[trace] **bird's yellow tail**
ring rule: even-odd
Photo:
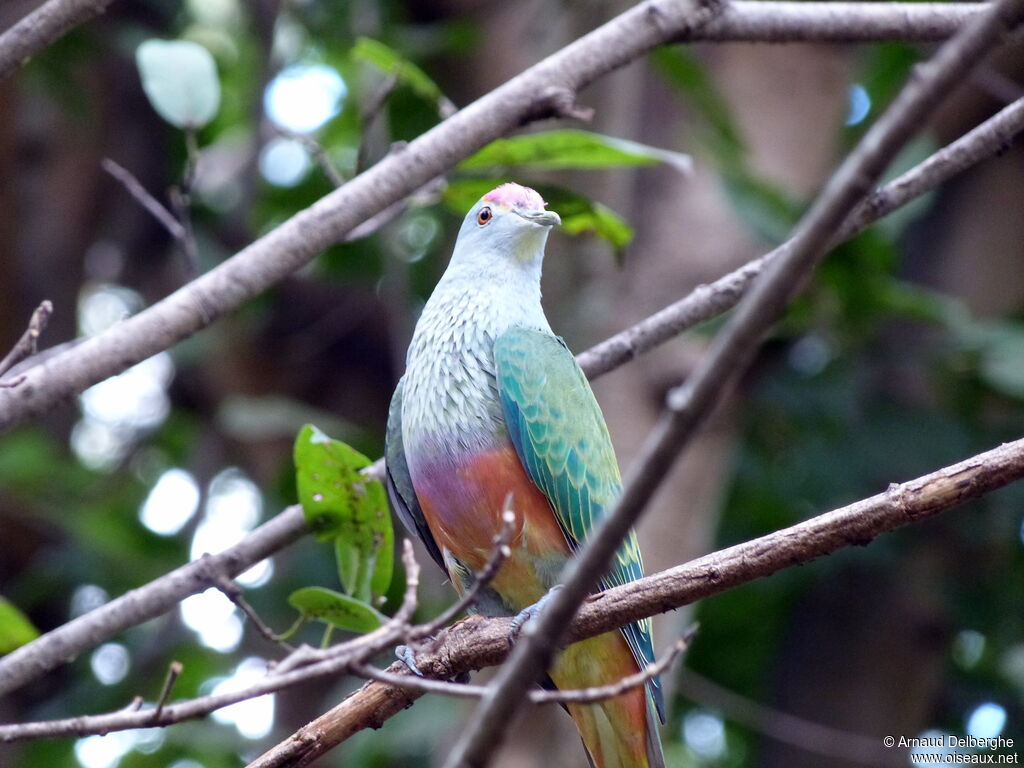
[[[579,731],[594,768],[664,768],[664,760],[652,704],[645,689],[641,687],[595,704],[568,704],[567,708]],[[638,671],[638,666],[623,636],[618,632],[611,632],[573,645],[560,654],[550,672],[552,680],[558,688],[567,689],[610,684]]]

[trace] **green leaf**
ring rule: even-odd
[[[393,531],[384,489],[380,482],[368,479],[359,472],[370,463],[367,458],[344,443],[330,438],[314,426],[306,424],[297,437],[294,450],[298,496],[308,522],[321,540],[335,539],[340,579],[347,593],[361,600],[369,601],[385,593],[391,581],[393,568]]]
[[[574,235],[592,233],[609,242],[619,251],[632,240],[633,230],[627,222],[612,209],[565,188],[547,185],[534,185],[536,189],[548,203],[548,208],[558,213],[562,220],[562,228],[567,234]],[[450,182],[443,193],[444,203],[455,213],[462,215],[485,194],[506,180],[498,178],[467,178]]]
[[[495,140],[461,163],[458,167],[463,170],[476,170],[501,168],[513,166],[542,170],[593,169],[628,166],[644,166],[666,162],[686,174],[692,171],[691,159],[686,155],[617,138],[575,129],[565,129],[528,134]]]
[[[289,603],[305,617],[318,620],[341,629],[358,633],[367,633],[381,626],[388,619],[366,603],[335,591],[319,587],[307,587],[295,591],[289,597]]]
[[[152,39],[142,43],[136,50],[136,62],[141,76],[143,88],[151,104],[161,117],[174,126],[184,129],[199,129],[209,123],[217,113],[220,102],[220,85],[213,57],[204,47],[189,41],[167,41]]]
[[[0,655],[8,653],[38,637],[39,633],[26,616],[15,606],[0,595]]]
[[[441,90],[431,78],[420,68],[383,43],[367,37],[359,37],[351,51],[351,58],[369,63],[390,75],[397,77],[399,81],[412,89],[414,93],[427,100],[438,103],[447,102]]]

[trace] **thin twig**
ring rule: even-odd
[[[304,644],[274,666],[275,673],[281,673],[325,662],[341,662],[349,664],[359,664],[388,647],[392,647],[408,638],[409,624],[418,604],[417,592],[419,584],[420,569],[411,540],[403,539],[402,558],[406,573],[406,586],[402,603],[394,615],[380,627],[373,631],[344,643],[316,649]]]
[[[690,646],[695,629],[691,629],[669,646],[661,658],[646,665],[636,673],[626,676],[611,684],[586,688],[564,690],[543,690],[530,692],[529,700],[534,703],[556,702],[561,703],[594,703],[608,699],[645,685],[654,678],[664,673],[681,653]]]
[[[609,566],[614,554],[681,452],[716,403],[751,362],[761,337],[779,316],[803,279],[813,270],[835,234],[901,148],[942,100],[1024,15],[1024,0],[999,0],[938,50],[932,60],[922,66],[838,169],[812,207],[797,226],[790,252],[772,263],[750,291],[689,378],[669,394],[665,412],[643,446],[621,494],[578,555],[567,563],[560,577],[561,586],[537,618],[531,622],[509,660],[496,675],[444,765],[448,768],[476,768],[488,764],[529,687],[549,665],[553,654],[575,612]]]
[[[48,300],[44,300],[33,312],[26,330],[0,363],[0,378],[20,362],[32,355],[36,354],[39,338],[46,328],[53,310],[53,304]],[[0,387],[16,387],[24,378],[19,377],[13,381],[0,383]]]
[[[185,231],[180,221],[161,203],[153,196],[131,172],[110,158],[104,158],[101,163],[101,167],[111,176],[120,183],[129,194],[162,225],[167,232],[177,241],[182,242],[185,237]]]
[[[192,190],[198,167],[199,160],[198,139],[194,128],[186,128],[185,133],[186,155],[186,164],[180,185],[172,186],[169,192],[176,218],[180,222],[183,234],[179,239],[185,259],[186,268],[190,278],[195,279],[200,273],[198,250],[191,215],[191,200]],[[201,303],[200,307],[204,314],[209,314],[207,308]]]
[[[338,188],[347,181],[331,160],[327,151],[314,137],[308,134],[277,126],[275,130],[279,135],[303,145],[333,187]]]
[[[158,720],[178,678],[183,670],[183,664],[178,661],[172,661],[169,666],[167,674],[155,707],[153,711],[153,719]]]
[[[369,97],[366,104],[360,111],[360,141],[357,151],[355,174],[360,174],[366,168],[369,151],[368,133],[382,111],[389,97],[395,89],[399,81],[398,73],[389,73]]]
[[[242,611],[265,639],[291,652],[295,649],[270,628],[255,611],[245,598],[241,587],[232,579],[221,573],[213,575],[215,586],[235,605]]]

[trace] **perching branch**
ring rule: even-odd
[[[395,203],[491,141],[525,122],[572,112],[572,101],[581,88],[665,42],[704,39],[798,40],[809,39],[938,39],[949,35],[981,9],[972,4],[780,3],[736,2],[716,24],[704,24],[713,14],[677,0],[650,0],[631,9],[515,77],[418,138],[401,151],[385,157],[372,168],[299,213],[228,260],[147,309],[76,346],[26,370],[24,381],[16,388],[0,392],[0,430],[8,428],[177,343],[255,297],[346,236],[354,227]],[[29,17],[0,38],[0,76],[82,18],[77,16],[47,36],[23,40]],[[73,3],[69,0],[52,0],[37,13],[77,7],[97,9],[105,0]],[[12,46],[23,52],[10,61]]]
[[[571,624],[568,641],[582,640],[642,618],[672,610],[850,546],[864,546],[882,533],[925,520],[1024,478],[1024,438],[904,483],[891,485],[885,492],[756,539],[715,552],[692,561],[589,597]],[[375,728],[413,703],[421,693],[371,681],[342,702],[254,762],[248,768],[296,768],[307,765],[361,729]],[[484,667],[499,664],[507,657],[512,618],[485,619],[476,615],[451,627],[435,647],[418,653],[417,666],[428,677],[450,679]],[[413,674],[398,661],[387,672],[402,675]]]
[[[477,768],[488,763],[528,690],[548,666],[576,610],[609,567],[614,554],[647,505],[673,463],[720,398],[751,363],[760,340],[825,252],[832,238],[904,144],[941,101],[1024,16],[1024,0],[1000,0],[966,26],[917,72],[842,164],[797,227],[789,252],[769,265],[714,341],[690,378],[668,395],[666,411],[645,443],[620,495],[577,556],[567,563],[560,578],[561,586],[530,625],[507,663],[500,669],[445,763],[446,768]]]

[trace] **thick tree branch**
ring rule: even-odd
[[[791,239],[777,248],[707,285],[701,285],[683,298],[577,355],[577,361],[589,378],[594,379],[637,357],[688,329],[730,310],[738,303],[750,285],[769,263],[789,252],[793,243]],[[960,138],[936,152],[924,161],[874,192],[857,206],[831,243],[831,248],[854,236],[871,224],[945,182],[969,167],[1004,150],[1024,128],[1024,98],[1011,104]]]
[[[300,505],[294,505],[259,527],[236,545],[216,555],[205,555],[138,589],[133,590],[88,613],[73,620],[0,658],[0,696],[5,694],[129,628],[161,615],[174,607],[184,598],[218,585],[220,579],[233,577],[304,535],[308,531]]]
[[[571,624],[568,641],[586,639],[647,616],[672,610],[849,546],[864,546],[882,533],[925,520],[994,491],[1024,477],[1024,442],[1023,438],[901,484],[893,484],[882,493],[753,540],[739,544],[588,598]],[[282,671],[241,691],[166,705],[157,719],[153,710],[128,709],[113,713],[37,723],[0,725],[0,741],[96,733],[171,723],[202,716],[227,705],[313,679],[337,674],[353,663],[352,656],[344,653],[298,669]],[[305,765],[357,731],[378,725],[410,705],[421,693],[372,681],[349,696],[346,700],[251,765],[260,767]],[[433,646],[417,654],[417,667],[430,678],[450,679],[484,667],[499,664],[507,657],[512,618],[485,619],[476,615],[446,630]],[[393,675],[412,675],[405,663],[395,662],[386,670]]]
[[[873,3],[735,2],[721,19],[703,29],[677,38],[679,42],[700,40],[781,42],[810,41],[849,42],[893,39],[931,41],[946,39],[972,15],[982,10],[978,3],[888,3],[883,6]],[[6,77],[71,29],[101,13],[114,0],[51,0],[0,35],[0,78]]]
[[[114,0],[49,0],[0,35],[0,79],[10,75],[37,54],[75,27],[102,13]]]
[[[527,629],[508,662],[499,670],[445,764],[446,768],[478,768],[487,765],[529,689],[548,666],[576,610],[609,567],[611,560],[633,524],[638,520],[673,463],[720,398],[752,361],[760,339],[783,311],[789,299],[824,254],[832,238],[904,144],[940,102],[1024,16],[1024,0],[1000,0],[972,21],[918,71],[841,165],[796,229],[789,252],[770,264],[714,341],[690,378],[668,395],[667,409],[643,447],[620,496],[579,554],[567,563],[560,578],[562,585]]]
[[[864,546],[881,534],[909,524],[920,522],[1024,478],[1024,438],[904,483],[891,485],[885,492],[756,539],[714,553],[593,596],[586,600],[571,625],[568,640],[582,640],[644,617],[672,610],[849,546]],[[370,681],[335,707],[251,764],[250,768],[297,768],[310,763],[360,730],[377,727],[409,706],[422,694],[399,687]],[[453,626],[433,647],[417,655],[417,666],[430,678],[449,679],[483,667],[500,664],[508,654],[509,618],[487,619],[475,616]],[[387,670],[394,675],[412,674],[398,661]]]
[[[300,213],[223,263],[137,315],[25,371],[25,380],[17,387],[0,393],[0,430],[4,430],[177,343],[256,296],[346,236],[357,225],[386,209],[492,140],[523,123],[565,112],[566,100],[591,82],[666,42],[700,39],[712,14],[693,3],[676,0],[651,0],[631,9],[529,69],[483,97]],[[778,5],[781,21],[773,21],[776,3],[737,2],[729,8],[729,23],[718,20],[714,39],[797,40],[829,33],[839,39],[933,38],[948,35],[979,10],[976,5],[786,3]],[[888,20],[884,23],[867,24],[867,33],[839,35],[844,12],[856,24],[865,24],[868,17]],[[22,22],[0,38],[0,57],[16,43],[24,49]],[[41,10],[102,4],[52,0]]]

